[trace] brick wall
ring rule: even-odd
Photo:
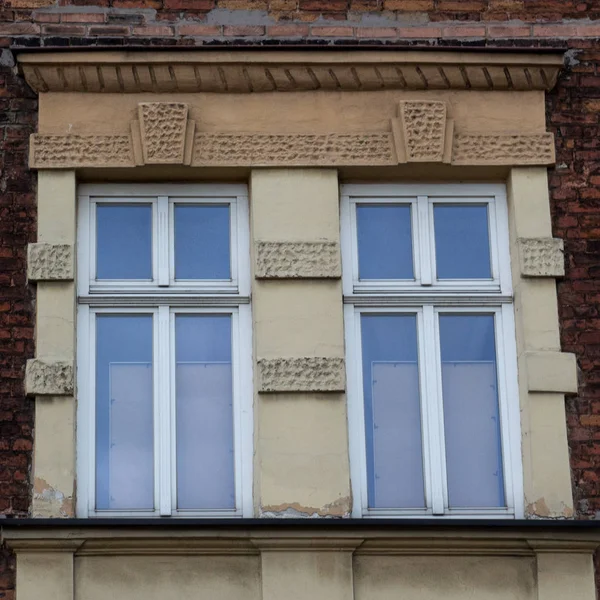
[[[576,505],[579,518],[600,518],[600,25],[600,0],[99,0],[0,0],[0,251],[0,513],[23,516],[28,510],[33,414],[32,402],[24,397],[22,383],[25,359],[33,355],[33,291],[25,282],[25,244],[35,238],[34,179],[26,168],[27,136],[35,128],[36,100],[16,74],[8,48],[39,47],[216,45],[231,44],[363,44],[531,47],[542,46],[568,47],[568,66],[547,101],[548,126],[556,133],[558,166],[550,172],[554,235],[565,239],[566,276],[558,285],[563,350],[577,353],[580,372],[580,394],[567,400],[568,421]],[[14,561],[9,554],[0,552],[0,598],[14,599]]]
[[[600,2],[595,0],[246,0],[0,0],[0,47],[9,45],[12,39],[23,46],[84,45],[180,44],[191,45],[239,40],[270,43],[287,40],[297,42],[330,42],[347,40],[372,43],[446,40],[479,43],[487,40],[496,44],[528,43],[532,40],[600,37]]]
[[[34,355],[33,289],[26,282],[26,244],[35,239],[35,207],[34,178],[27,168],[27,146],[29,134],[35,130],[37,99],[12,69],[10,56],[3,52],[0,56],[0,516],[27,516],[30,503],[30,474],[33,431],[33,402],[25,397],[23,382],[26,359]],[[14,600],[14,557],[5,549],[0,549],[0,599]]]
[[[558,87],[547,97],[547,119],[549,128],[555,132],[557,149],[557,166],[550,173],[554,235],[565,240],[566,276],[558,285],[562,345],[565,351],[576,352],[578,359],[580,388],[578,396],[567,399],[568,422],[575,502],[580,517],[600,518],[600,42],[578,41],[570,44],[575,51],[572,67],[561,77]]]

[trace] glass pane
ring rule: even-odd
[[[505,503],[497,380],[494,315],[440,315],[440,329],[446,456],[449,499],[450,508],[504,507]]]
[[[229,205],[201,205],[179,204],[175,206],[175,278],[180,280],[185,279],[214,279],[225,280],[230,279],[230,210]]]
[[[411,222],[411,210],[410,205],[401,205],[387,204],[383,205],[367,204],[359,204],[356,208],[358,248],[359,276],[360,280],[379,279],[414,279]]]
[[[425,507],[417,346],[417,328],[415,315],[371,315],[361,316],[363,375],[367,459],[368,503],[370,508],[421,508]]]
[[[105,204],[98,204],[96,210],[97,242],[96,279],[141,279],[152,280],[152,206],[148,204],[122,205]]]
[[[488,210],[486,205],[445,205],[439,204],[434,206],[434,220],[437,274],[437,279],[491,279],[490,252],[488,218]]]
[[[153,367],[152,363],[153,329],[152,315],[97,315],[96,324],[96,509],[154,509],[153,453]]]
[[[177,503],[179,509],[235,509],[233,418],[231,315],[219,315],[177,315],[175,328],[176,342],[177,482]]]

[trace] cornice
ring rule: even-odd
[[[506,531],[483,529],[479,531],[409,528],[405,531],[361,530],[357,528],[346,531],[319,531],[309,524],[301,528],[282,530],[275,528],[255,531],[243,528],[226,532],[200,528],[158,528],[152,527],[130,528],[109,527],[100,529],[83,527],[71,532],[59,529],[35,528],[24,530],[4,529],[2,538],[15,552],[70,552],[80,556],[121,555],[257,555],[266,552],[348,552],[363,555],[412,555],[533,556],[541,553],[580,554],[593,554],[600,544],[600,534],[590,531],[568,531],[536,532],[528,528]]]
[[[376,51],[350,50],[333,53],[320,50],[271,52],[267,51],[249,52],[192,50],[179,52],[129,52],[125,51],[46,53],[30,53],[19,55],[18,62],[27,82],[37,93],[56,92],[133,93],[194,92],[229,93],[292,92],[322,90],[331,91],[422,90],[550,90],[555,85],[563,60],[562,53],[476,53],[449,51]]]

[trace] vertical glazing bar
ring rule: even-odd
[[[430,237],[430,226],[428,196],[418,196],[417,200],[418,220],[419,256],[420,261],[421,279],[421,284],[427,286],[432,285],[433,281],[431,244]]]
[[[160,516],[170,516],[172,508],[171,489],[171,463],[170,420],[171,416],[170,403],[170,372],[171,368],[170,345],[170,311],[168,306],[160,306],[158,313],[158,342],[156,367],[158,376],[157,395],[157,416],[158,438],[157,448],[158,464],[159,506]]]
[[[438,369],[435,319],[436,315],[433,306],[426,304],[423,308],[423,335],[426,358],[425,371],[429,376],[425,378],[426,382],[426,390],[424,395],[425,409],[424,413],[427,420],[429,435],[430,447],[431,489],[432,511],[434,515],[444,515],[444,484],[445,480],[444,457],[443,424],[443,414],[441,408],[441,396],[438,383]]]
[[[169,201],[167,196],[158,196],[158,230],[154,243],[157,247],[158,253],[158,286],[165,287],[169,285],[169,248],[170,244],[169,235]]]

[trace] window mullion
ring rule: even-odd
[[[445,504],[445,489],[446,485],[443,425],[443,410],[438,355],[438,347],[435,321],[437,317],[433,305],[424,305],[423,310],[423,330],[425,365],[425,389],[423,394],[424,414],[427,424],[429,443],[429,460],[431,475],[431,507],[434,515],[443,515]]]
[[[433,281],[432,256],[430,238],[429,209],[428,196],[418,196],[417,200],[418,222],[418,249],[420,272],[420,279],[421,285],[427,286],[432,285]]]
[[[170,276],[169,271],[169,247],[170,243],[169,228],[169,200],[168,196],[159,196],[157,208],[158,214],[157,234],[154,242],[157,246],[158,276],[158,286],[165,287],[169,285]]]
[[[171,484],[171,433],[170,429],[171,413],[170,407],[171,403],[170,384],[171,373],[170,346],[170,310],[168,306],[160,306],[158,310],[157,323],[157,354],[156,367],[157,372],[156,409],[157,426],[155,430],[158,436],[156,445],[157,461],[158,496],[158,508],[160,516],[170,516],[172,511]]]

